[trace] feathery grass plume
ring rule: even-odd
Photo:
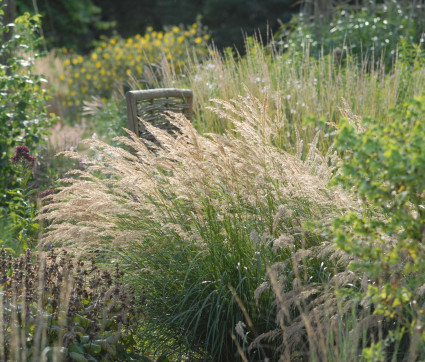
[[[86,170],[76,170],[68,173],[63,186],[53,197],[53,202],[42,209],[40,217],[51,222],[42,240],[43,244],[69,241],[78,248],[95,250],[107,241],[113,245],[125,246],[125,242],[144,237],[145,231],[128,223],[124,228],[120,227],[122,220],[140,216],[155,221],[168,217],[164,212],[177,214],[169,214],[171,223],[164,226],[191,238],[200,239],[192,235],[186,235],[177,223],[180,218],[178,204],[188,207],[195,217],[202,219],[201,201],[208,198],[223,216],[233,212],[225,205],[230,203],[241,204],[248,208],[261,204],[271,195],[288,210],[299,218],[308,217],[317,212],[324,217],[329,217],[328,211],[353,207],[353,202],[337,188],[329,189],[328,185],[335,154],[320,155],[313,141],[306,158],[302,160],[274,146],[274,136],[286,127],[277,123],[266,114],[266,104],[249,94],[232,101],[213,100],[218,105],[209,109],[232,122],[234,135],[199,134],[190,122],[180,115],[171,113],[168,118],[181,132],[173,135],[142,122],[160,143],[160,147],[143,141],[131,134],[129,138],[120,138],[122,144],[131,147],[135,152],[128,152],[123,148],[110,146],[97,139],[83,140],[94,152],[96,157],[65,151],[60,154],[80,160],[87,166]],[[217,199],[218,194],[225,196],[226,200]]]
[[[255,332],[251,329],[246,340],[234,334],[240,348],[246,348],[254,338],[276,327],[274,312],[276,305],[271,293],[256,304],[254,291],[265,279],[268,266],[276,262],[290,263],[293,251],[304,250],[311,255],[313,246],[322,249],[320,236],[304,228],[304,222],[314,219],[324,223],[344,210],[355,207],[355,203],[338,188],[330,188],[327,183],[332,172],[333,154],[321,155],[313,141],[306,155],[295,156],[281,149],[275,142],[275,135],[285,129],[285,124],[278,124],[268,114],[266,101],[262,102],[247,91],[247,95],[231,101],[214,100],[211,110],[232,123],[232,131],[224,135],[211,134],[201,135],[187,119],[178,114],[168,114],[169,120],[180,130],[172,135],[141,120],[159,143],[154,144],[131,135],[119,140],[134,151],[111,146],[95,139],[85,141],[93,150],[93,157],[71,152],[64,153],[70,157],[82,160],[88,167],[83,171],[72,171],[64,181],[65,186],[52,196],[52,202],[43,207],[39,217],[49,222],[41,243],[68,245],[83,251],[109,254],[123,258],[134,284],[146,286],[146,322],[154,331],[156,345],[160,344],[159,334],[167,341],[162,347],[176,350],[176,344],[201,355],[205,353],[215,360],[231,360],[237,351],[230,332],[247,315],[251,316]],[[251,352],[253,358],[265,358],[275,351],[258,345]],[[320,284],[320,272],[314,272],[320,263],[312,256],[310,279]],[[315,298],[323,289],[311,282],[307,294]],[[283,246],[275,240],[285,236],[287,241]],[[295,273],[288,272],[288,281],[291,286]],[[238,305],[244,305],[246,309],[243,314]],[[299,251],[297,257],[306,259]]]

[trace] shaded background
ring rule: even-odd
[[[252,35],[259,31],[265,40],[267,36],[267,26],[273,31],[279,29],[281,23],[287,23],[300,8],[300,1],[290,0],[139,0],[16,0],[17,13],[21,14],[26,11],[34,13],[36,8],[39,13],[43,15],[43,29],[48,47],[63,47],[72,48],[81,52],[88,51],[100,34],[111,35],[115,32],[124,37],[129,37],[145,31],[146,27],[151,26],[158,31],[168,25],[192,24],[199,19],[203,25],[208,27],[216,45],[220,48],[231,46],[235,46],[241,51],[243,47],[243,34]]]

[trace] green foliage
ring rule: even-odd
[[[35,258],[27,248],[26,254],[14,259],[2,249],[0,255],[1,290],[3,295],[0,300],[2,324],[0,330],[1,341],[0,348],[0,360],[23,360],[38,361],[45,355],[48,361],[58,359],[82,361],[117,360],[133,360],[138,357],[134,348],[133,327],[138,315],[134,308],[134,295],[128,291],[122,280],[123,274],[117,264],[113,273],[100,270],[94,262],[73,259],[65,252],[59,254],[51,250]]]
[[[39,41],[37,34],[39,23],[39,19],[26,14],[16,19],[16,23],[6,25],[2,23],[2,14],[0,9],[0,34],[13,30],[13,36],[7,43],[3,44],[0,50],[0,59],[5,54],[9,55],[6,64],[0,65],[0,167],[1,171],[0,180],[0,192],[1,196],[0,206],[4,206],[8,199],[6,190],[14,188],[16,184],[16,170],[11,164],[10,159],[13,149],[19,145],[26,145],[33,151],[44,142],[42,137],[48,133],[48,129],[52,122],[47,116],[45,107],[47,96],[42,87],[43,78],[33,72],[34,51]]]
[[[9,238],[5,240],[0,240],[5,247],[13,249],[18,254],[24,252],[26,248],[35,245],[35,241],[39,227],[38,221],[34,220],[35,216],[35,205],[36,201],[34,195],[34,190],[29,186],[32,179],[36,159],[29,154],[29,149],[25,146],[18,146],[16,150],[16,154],[12,157],[11,161],[14,165],[15,171],[17,178],[17,184],[15,189],[7,190],[8,199],[7,208],[7,220],[9,221],[8,230]]]
[[[394,61],[398,46],[401,40],[407,41],[411,44],[417,44],[424,41],[422,34],[425,29],[423,19],[416,21],[411,16],[405,5],[395,1],[388,1],[382,6],[375,5],[375,8],[366,7],[360,11],[350,10],[350,8],[342,10],[336,10],[331,22],[323,23],[313,21],[304,15],[294,18],[289,25],[285,25],[277,35],[277,39],[280,39],[284,49],[294,49],[298,51],[307,46],[311,55],[318,57],[322,52],[326,55],[331,54],[337,47],[342,54],[333,54],[339,58],[345,58],[346,54],[362,59],[366,55],[378,62],[383,54],[386,66],[390,66]]]
[[[425,355],[425,335],[421,332],[424,319],[423,305],[424,301],[425,269],[424,259],[425,211],[424,201],[425,179],[425,149],[423,140],[425,136],[425,97],[419,97],[393,110],[389,121],[382,122],[366,118],[359,129],[347,121],[341,125],[337,141],[338,146],[343,155],[343,162],[340,175],[336,179],[344,188],[352,190],[363,200],[364,209],[363,213],[350,213],[335,220],[334,227],[337,245],[355,258],[353,264],[354,271],[367,274],[367,291],[362,295],[365,305],[372,305],[375,314],[384,316],[387,321],[387,328],[393,330],[392,334],[387,331],[386,353],[407,333],[411,344],[415,344],[414,349],[422,359]]]
[[[43,24],[43,29],[46,43],[50,47],[66,47],[81,51],[86,51],[92,47],[92,43],[96,40],[100,32],[110,29],[114,24],[110,22],[101,21],[101,8],[95,5],[92,0],[57,0],[53,1],[43,0],[36,1],[38,10],[44,19]],[[18,13],[22,14],[26,12],[35,13],[34,1],[30,0],[17,0],[17,7]]]

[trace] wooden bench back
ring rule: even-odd
[[[161,89],[155,89],[130,91],[126,93],[128,128],[140,137],[148,140],[154,142],[154,138],[145,128],[138,118],[140,118],[148,122],[161,129],[170,130],[175,129],[163,115],[164,112],[169,111],[184,114],[187,119],[192,120],[193,91],[188,89],[163,88]]]

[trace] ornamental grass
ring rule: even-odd
[[[345,268],[348,259],[344,253],[336,251],[309,222],[329,223],[334,216],[356,208],[356,201],[336,187],[329,187],[328,183],[338,159],[331,147],[324,155],[317,150],[318,134],[305,153],[301,140],[291,146],[296,152],[291,154],[281,149],[275,136],[286,132],[288,125],[284,122],[277,122],[267,115],[274,98],[268,96],[262,103],[246,90],[246,95],[232,101],[214,100],[210,110],[232,124],[232,131],[224,135],[210,134],[201,135],[187,119],[177,114],[167,115],[179,131],[171,134],[145,123],[146,128],[157,138],[158,144],[149,143],[133,136],[119,138],[123,146],[113,147],[95,139],[86,141],[92,152],[91,157],[69,151],[64,154],[85,164],[87,169],[72,171],[63,181],[64,185],[43,208],[39,218],[49,222],[40,245],[62,245],[94,255],[122,260],[133,286],[146,288],[144,335],[153,354],[156,347],[179,358],[210,358],[214,360],[233,360],[238,354],[238,345],[252,359],[277,358],[283,352],[279,338],[261,338],[267,333],[279,328],[278,309],[273,291],[265,285],[270,282],[271,270],[278,270],[282,292],[298,295],[293,301],[308,303],[312,310],[321,311],[317,318],[321,321],[337,313],[337,308],[326,309],[326,302],[335,301],[332,292],[339,284],[334,282]],[[299,319],[300,309],[296,305],[289,308],[290,317],[284,323],[291,323],[294,341],[284,351],[294,356],[308,352],[308,336],[305,321]],[[249,326],[249,333],[241,333],[242,323]]]

